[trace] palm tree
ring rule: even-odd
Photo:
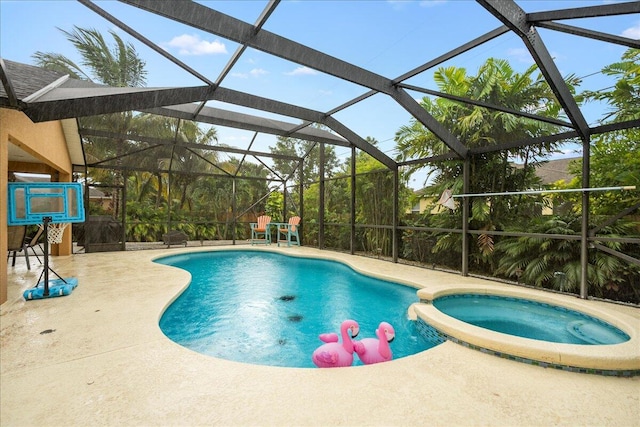
[[[589,180],[592,187],[622,186],[640,186],[640,127],[594,135],[591,139]],[[603,124],[632,120],[640,120],[640,49],[629,49],[624,52],[620,61],[604,67],[601,73],[618,78],[614,86],[600,91],[584,91],[583,96],[588,100],[606,101],[611,109],[600,120]],[[640,202],[640,194],[632,192],[600,192],[592,194],[590,205],[593,213],[615,215],[625,206],[632,206]],[[582,164],[581,160],[571,165],[571,171],[575,178],[571,184],[577,188],[582,184]]]
[[[91,137],[85,143],[85,151],[88,159],[96,161],[111,159],[108,164],[117,168],[128,164],[146,168],[151,172],[132,172],[127,180],[130,198],[138,203],[131,213],[142,220],[148,217],[159,218],[158,214],[166,200],[166,209],[177,208],[176,216],[181,216],[180,210],[194,211],[194,184],[197,180],[191,172],[195,171],[212,172],[218,160],[217,155],[210,151],[202,154],[193,149],[181,145],[155,147],[152,152],[139,150],[150,147],[148,143],[122,137],[116,140],[109,138]],[[81,55],[82,61],[79,65],[61,54],[36,52],[33,56],[38,66],[66,73],[73,77],[116,87],[140,87],[146,84],[145,62],[140,58],[133,45],[124,41],[113,31],[109,32],[113,39],[113,44],[109,44],[97,30],[82,28],[75,26],[72,31],[61,30]],[[83,127],[106,130],[119,135],[139,135],[168,140],[178,138],[179,142],[207,145],[217,141],[217,131],[214,127],[204,131],[194,122],[130,112],[123,112],[80,119]],[[125,184],[125,180],[121,172],[105,172],[97,169],[92,171],[87,181],[118,186]],[[180,196],[175,206],[169,198],[171,191],[170,185]],[[162,169],[168,169],[170,163],[173,178],[169,181],[167,173],[163,173]],[[144,210],[155,209],[152,215],[147,215]],[[116,199],[113,206],[118,207],[120,202]],[[156,201],[148,203],[153,196]]]
[[[115,46],[111,47],[97,30],[75,27],[71,32],[60,29],[81,55],[83,62],[79,65],[63,55],[55,53],[36,52],[33,57],[37,66],[65,73],[72,77],[117,87],[140,87],[146,84],[145,62],[141,59],[131,43],[126,43],[114,32],[110,30]],[[125,134],[131,129],[134,119],[133,112],[123,112],[92,117],[82,118],[80,122],[83,127],[106,129],[119,134]],[[116,141],[103,138],[91,138],[84,148],[88,158],[101,159],[111,157],[118,159],[129,150],[130,142],[122,138]],[[119,186],[125,183],[121,172],[107,173],[102,172],[86,178],[90,181]],[[114,191],[114,216],[118,216],[119,202],[118,191]]]
[[[607,101],[612,107],[611,111],[603,117],[602,121],[606,122],[610,121],[614,122],[618,121],[640,119],[640,49],[629,49],[622,54],[621,61],[608,65],[602,69],[602,73],[606,75],[617,77],[618,79],[615,85],[611,88],[599,91],[585,91],[583,94],[587,100],[591,99]]]
[[[516,278],[520,283],[567,292],[579,292],[581,278],[580,243],[576,241],[536,237],[524,236],[500,241],[496,246],[496,251],[499,255],[499,263],[496,274],[509,278]],[[638,303],[640,296],[637,286],[640,269],[616,257],[600,251],[591,251],[587,274],[590,287],[590,294],[597,297],[614,297],[618,300],[627,302]],[[535,233],[565,235],[580,235],[581,219],[577,216],[541,218],[532,222],[530,232]],[[608,237],[618,237],[629,235],[635,224],[621,223],[604,228],[603,233]],[[620,251],[631,245],[617,242],[602,242],[613,250]]]
[[[287,137],[277,136],[276,147],[270,147],[271,153],[288,155],[300,157],[306,157],[303,166],[303,174],[305,182],[313,181],[314,182],[319,180],[319,148],[320,144],[310,141]],[[300,171],[296,169],[298,166],[297,162],[293,161],[278,159],[274,159],[274,170],[284,177],[288,177],[295,170],[294,181],[300,184]],[[331,176],[338,166],[338,160],[333,146],[329,145],[325,146],[324,159],[324,164],[325,176]],[[321,125],[315,125],[319,129],[326,129]]]
[[[75,47],[82,57],[82,66],[87,67],[88,71],[76,64],[70,59],[61,54],[53,53],[36,52],[33,56],[37,65],[44,68],[69,74],[73,78],[93,81],[115,87],[144,87],[146,82],[145,62],[139,58],[134,46],[130,43],[125,43],[114,31],[110,31],[115,43],[115,47],[110,47],[99,32],[94,29],[87,29],[75,26],[71,32],[59,29]]]
[[[217,152],[211,151],[206,151],[200,154],[194,149],[177,146],[174,151],[173,158],[172,172],[174,177],[173,182],[179,188],[181,196],[178,206],[180,210],[186,208],[190,211],[193,210],[193,200],[191,196],[194,184],[198,180],[197,176],[189,172],[200,171],[207,173],[221,172],[216,167],[218,160]],[[178,138],[193,144],[209,145],[214,142],[217,142],[217,130],[214,128],[204,131],[193,122],[183,122]]]
[[[491,58],[481,66],[476,76],[469,76],[463,68],[450,67],[438,69],[433,76],[441,92],[507,107],[517,111],[534,112],[540,115],[557,118],[561,110],[551,90],[540,74],[534,76],[537,70],[535,65],[520,73],[515,72],[507,61]],[[465,104],[439,97],[436,101],[424,97],[421,105],[442,123],[449,123],[451,132],[470,148],[489,146],[558,132],[557,126],[504,112]],[[477,193],[515,191],[539,185],[533,168],[553,152],[557,144],[547,144],[540,147],[528,147],[472,156],[470,160],[471,175],[470,192]],[[471,209],[471,227],[480,230],[498,230],[515,221],[523,214],[530,216],[536,211],[535,206],[540,201],[532,197],[516,200],[505,197],[491,198],[473,198]],[[414,119],[409,124],[400,128],[396,134],[397,149],[401,154],[398,160],[439,155],[449,151],[446,145]],[[435,196],[448,188],[458,193],[462,192],[462,163],[458,161],[443,161],[433,170],[434,184],[430,189]],[[433,251],[461,251],[461,236],[456,233],[444,233],[438,238]],[[475,255],[478,264],[490,262],[494,243],[490,235],[480,235]],[[453,228],[461,222],[460,213],[444,215],[438,215],[434,225],[444,228]],[[525,167],[517,168],[510,163],[514,160],[524,161]],[[571,86],[579,82],[575,77],[566,79]]]

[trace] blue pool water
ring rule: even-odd
[[[169,306],[161,318],[160,327],[166,336],[178,343],[197,352],[229,360],[264,365],[294,367],[315,367],[311,360],[312,352],[323,343],[317,338],[320,333],[339,332],[342,320],[353,319],[360,324],[360,333],[356,339],[375,337],[375,330],[381,321],[387,321],[395,328],[396,337],[390,346],[395,360],[436,346],[421,336],[414,323],[407,318],[407,308],[418,300],[415,289],[365,276],[338,262],[296,257],[257,251],[215,251],[172,256],[159,259],[155,262],[182,268],[192,273],[192,281],[188,289]],[[362,364],[355,355],[354,365]]]
[[[461,294],[437,298],[433,301],[433,305],[439,310],[452,317],[480,327],[516,336],[559,343],[594,345],[614,344],[624,342],[630,339],[627,334],[615,327],[603,321],[582,313],[561,307],[523,299],[488,295],[466,294]]]

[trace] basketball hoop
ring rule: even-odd
[[[8,204],[7,215],[7,225],[38,225],[45,233],[45,239],[43,247],[44,267],[36,285],[42,292],[35,295],[32,290],[24,294],[25,299],[48,298],[54,296],[68,295],[65,290],[62,294],[57,293],[59,289],[56,284],[51,294],[49,287],[49,272],[55,274],[67,287],[69,283],[54,271],[49,265],[49,244],[62,244],[64,232],[69,223],[80,223],[85,221],[85,214],[83,198],[83,187],[82,183],[34,182],[22,183],[12,182],[7,185]],[[63,253],[65,248],[60,248]]]
[[[62,243],[64,231],[69,224],[70,223],[50,223],[48,226],[47,237],[49,244],[58,244]]]

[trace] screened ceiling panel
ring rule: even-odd
[[[340,121],[351,128],[357,133],[365,138],[370,137],[378,141],[378,147],[387,154],[393,156],[392,150],[395,146],[395,133],[389,133],[386,126],[380,126],[383,124],[392,123],[396,126],[389,126],[395,129],[399,129],[402,126],[409,123],[412,115],[386,95],[378,93],[370,97],[359,102],[348,108],[335,113],[335,117]]]
[[[586,142],[593,133],[639,126],[635,121],[598,129],[604,106],[580,105],[563,79],[571,74],[584,79],[580,89],[601,89],[611,83],[602,75],[601,67],[617,61],[627,47],[640,47],[636,28],[640,15],[640,2],[595,3],[590,1],[537,2],[533,1],[489,0],[446,2],[302,2],[258,1],[244,2],[123,0],[119,2],[81,0],[65,3],[65,20],[53,14],[41,16],[48,3],[34,8],[32,2],[2,2],[2,30],[15,21],[32,22],[36,31],[9,45],[3,36],[2,52],[19,52],[2,64],[2,106],[22,110],[35,122],[126,111],[150,111],[163,116],[195,121],[220,128],[219,144],[232,146],[229,156],[239,156],[238,150],[269,150],[279,136],[315,141],[363,150],[391,169],[396,169],[394,132],[416,119],[449,148],[452,157],[461,159],[478,151],[452,133],[449,123],[440,123],[418,104],[423,96],[442,97],[432,74],[440,67],[466,68],[470,76],[489,58],[507,59],[517,74],[535,63],[566,114],[564,118],[543,121],[556,126],[545,139],[537,138],[479,147],[482,151],[559,140]],[[27,71],[25,52],[49,51],[50,41],[65,39],[54,27],[70,30],[74,24],[114,33],[135,47],[149,68],[146,88],[111,88],[79,82],[60,75],[30,92],[23,90],[24,78],[37,85],[36,72]],[[519,112],[462,97],[454,101],[535,119],[536,105]],[[367,143],[366,137],[376,138],[378,146]],[[77,51],[69,57],[78,62],[82,61]],[[307,126],[313,122],[323,129]]]
[[[175,86],[175,81],[179,80],[191,85],[211,84],[219,77],[229,60],[229,56],[239,47],[238,43],[219,37],[214,37],[205,32],[191,27],[119,2],[84,2],[89,10],[103,16],[105,20],[116,27],[120,36],[130,34],[134,37],[128,39],[149,65],[150,69],[163,68],[163,73],[151,73],[147,75],[147,86]],[[172,32],[165,31],[168,25],[172,25]],[[171,57],[162,56],[163,52]],[[174,60],[180,61],[178,65]]]
[[[468,75],[476,75],[480,66],[485,63],[488,58],[509,59],[510,65],[517,71],[523,71],[533,64],[534,60],[525,48],[521,46],[521,40],[515,35],[505,30],[498,31],[501,27],[498,23],[485,32],[479,33],[475,39],[481,39],[486,36],[487,40],[477,40],[477,46],[472,49],[459,49],[459,45],[448,48],[439,48],[435,57],[420,64],[417,68],[423,66],[427,69],[401,81],[403,83],[435,90],[440,90],[434,78],[434,74],[438,69],[452,67],[465,69]]]
[[[467,41],[467,34],[457,28],[467,24],[457,22],[450,17],[463,13],[471,15],[484,12],[480,6],[472,2],[448,2],[446,9],[433,2],[385,2],[371,1],[365,2],[337,2],[333,8],[327,8],[323,2],[282,2],[265,25],[265,29],[299,42],[312,48],[389,78],[397,77],[407,71],[407,57],[416,67],[436,56],[438,51],[452,49]],[[478,20],[474,24],[474,31],[479,35],[497,25]],[[420,41],[418,50],[415,41]],[[447,37],[441,37],[446,31]],[[355,28],[359,31],[349,31]]]
[[[368,89],[364,87],[280,58],[273,58],[262,52],[248,48],[221,84],[225,87],[241,91],[319,111],[327,111],[358,96]],[[284,92],[279,85],[273,85],[274,81],[281,81],[288,89]]]

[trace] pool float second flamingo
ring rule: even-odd
[[[393,327],[387,322],[381,322],[376,331],[376,336],[379,338],[367,338],[353,342],[354,350],[360,359],[365,364],[371,364],[389,361],[392,360],[392,352],[389,344],[395,337],[395,332]]]
[[[353,351],[354,351],[352,338],[355,338],[359,332],[359,326],[357,322],[349,319],[341,323],[341,329],[342,343],[338,342],[337,334],[333,333],[325,334],[320,334],[320,339],[326,343],[319,347],[313,352],[312,357],[313,363],[317,366],[321,368],[342,367],[351,366],[353,362]]]

